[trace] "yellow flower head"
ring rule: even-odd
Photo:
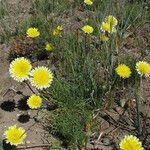
[[[28,29],[27,32],[27,37],[35,38],[39,36],[40,34],[40,33],[37,28],[32,28],[32,27]]]
[[[84,3],[87,5],[92,5],[93,4],[92,0],[84,0]]]
[[[111,24],[112,28],[113,27],[117,26],[118,22],[118,20],[113,16],[111,15],[107,17],[106,20],[107,23]]]
[[[63,29],[63,27],[61,26],[57,26],[57,30],[62,31]]]
[[[31,75],[30,81],[31,81],[32,86],[34,86],[38,89],[42,90],[42,89],[50,87],[51,84],[53,80],[53,76],[52,73],[48,68],[44,67],[39,67],[35,68],[35,69],[31,71],[30,75]]]
[[[55,28],[52,32],[52,35],[55,37],[61,37],[61,31],[56,28],[56,30]]]
[[[89,26],[90,25],[85,25],[82,29],[84,32],[88,34],[93,33],[94,30],[93,27]]]
[[[25,57],[20,57],[22,58],[17,58],[11,62],[9,70],[11,77],[18,81],[19,82],[21,82],[28,79],[29,75],[29,71],[30,72],[32,68],[31,64],[29,60],[24,58]]]
[[[140,73],[141,77],[142,75],[149,76],[150,74],[150,64],[146,63],[148,62],[142,61],[140,61],[136,63],[136,69],[139,75]]]
[[[45,47],[45,50],[49,52],[53,51],[55,47],[54,48],[53,44],[49,43],[47,43]]]
[[[142,148],[142,143],[140,142],[138,138],[132,135],[127,135],[129,136],[125,136],[124,139],[121,140],[120,145],[120,149],[123,150],[144,150],[143,146]]]
[[[36,109],[40,107],[42,102],[42,98],[41,97],[34,94],[35,95],[30,96],[28,100],[27,101],[28,106],[32,109]]]
[[[18,128],[17,129],[16,125],[9,127],[8,130],[6,130],[4,134],[6,139],[6,142],[11,144],[12,145],[18,146],[17,145],[22,143],[26,136],[25,131],[24,129],[20,127]]]
[[[110,23],[106,22],[102,22],[101,29],[103,32],[113,33],[116,32],[116,28],[112,26],[111,25]]]
[[[129,67],[124,64],[120,64],[116,69],[116,73],[122,78],[129,78],[131,74],[131,71]]]
[[[104,34],[100,36],[100,41],[105,42],[107,42],[109,39],[109,37]]]

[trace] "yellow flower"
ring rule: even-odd
[[[57,30],[62,31],[63,29],[63,27],[61,26],[57,26]]]
[[[35,95],[30,96],[28,100],[27,101],[28,106],[32,109],[36,109],[40,107],[42,102],[42,98],[41,97],[34,94]]]
[[[45,47],[45,50],[49,52],[54,50],[54,47],[51,43],[47,43]]]
[[[122,78],[129,78],[131,74],[131,71],[129,67],[124,64],[120,64],[116,69],[116,73]]]
[[[120,145],[120,149],[123,150],[144,150],[143,146],[142,148],[142,143],[140,142],[138,138],[132,135],[127,135],[129,136],[125,136],[124,139],[121,140]]]
[[[31,71],[30,75],[31,75],[30,81],[31,81],[32,86],[34,86],[38,89],[42,90],[42,89],[50,87],[51,84],[53,80],[53,76],[52,73],[48,68],[44,67],[39,67],[35,68],[35,69]]]
[[[105,42],[107,42],[109,39],[109,37],[104,34],[100,36],[100,41]]]
[[[110,23],[106,22],[102,22],[101,29],[103,32],[113,33],[116,32],[116,28],[112,26],[111,25]]]
[[[136,63],[136,69],[139,75],[140,73],[141,77],[142,75],[149,76],[150,74],[150,64],[146,63],[148,62],[142,61],[140,61]]]
[[[18,81],[19,82],[21,82],[28,79],[29,75],[29,71],[30,72],[32,68],[31,64],[29,60],[24,58],[25,57],[20,57],[22,58],[17,58],[11,62],[9,70],[11,77]]]
[[[57,28],[56,28],[52,31],[52,35],[55,37],[61,37],[61,33],[63,29],[63,27],[61,26],[57,26]]]
[[[106,20],[107,23],[111,24],[112,28],[113,27],[117,26],[118,22],[118,20],[113,16],[111,15],[107,17]]]
[[[28,29],[27,32],[27,37],[29,37],[34,38],[39,36],[40,34],[40,33],[37,28],[32,28],[32,27]]]
[[[92,0],[84,0],[84,3],[87,5],[92,5],[93,4]]]
[[[6,142],[11,144],[12,145],[18,146],[17,145],[22,143],[26,136],[25,131],[24,129],[20,127],[18,128],[17,129],[16,125],[9,127],[8,130],[6,130],[4,134],[6,139]]]
[[[56,28],[56,29],[53,30],[52,35],[55,37],[61,37],[61,31]]]
[[[84,32],[88,34],[93,33],[94,30],[93,27],[89,26],[90,25],[85,25],[82,29]]]

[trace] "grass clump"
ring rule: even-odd
[[[83,146],[85,144],[86,134],[86,125],[90,120],[90,111],[86,108],[85,108],[84,104],[79,103],[79,104],[74,105],[71,107],[70,108],[66,107],[62,109],[58,112],[55,114],[52,126],[52,132],[55,132],[53,133],[60,136],[57,137],[62,137],[64,138],[59,138],[64,142],[64,146],[70,147],[74,148]]]

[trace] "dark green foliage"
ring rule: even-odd
[[[4,5],[4,2],[0,1],[0,19],[3,19],[7,14],[8,16],[8,13],[6,7],[7,7],[5,3]]]
[[[52,131],[56,134],[63,137],[62,141],[68,145],[65,146],[78,147],[76,146],[81,146],[84,144],[86,136],[86,131],[85,127],[86,123],[90,121],[90,111],[85,108],[84,104],[80,104],[81,103],[77,104],[71,105],[69,107],[65,107],[61,109],[61,111],[55,113],[55,114],[52,126]]]
[[[84,42],[84,35],[82,35],[83,41],[79,42],[75,36],[71,35],[66,39],[62,39],[59,44],[61,50],[59,53],[63,58],[60,64],[60,68],[57,68],[55,75],[54,81],[51,89],[47,90],[44,96],[53,102],[57,103],[59,106],[58,111],[55,111],[52,125],[54,131],[59,133],[63,135],[70,146],[75,146],[79,145],[81,146],[84,144],[86,135],[85,128],[86,123],[92,122],[92,115],[93,109],[101,107],[102,102],[102,98],[101,98],[104,93],[103,88],[102,89],[103,84],[100,78],[97,73],[99,67],[97,63],[99,56],[95,54],[95,52],[91,49],[89,49],[89,45],[86,50],[85,48],[86,44]],[[97,72],[96,70],[97,67]]]
[[[55,13],[55,15],[57,15],[64,12],[65,11],[70,7],[70,3],[69,0],[35,0],[33,3],[34,12],[37,13],[41,13],[46,17],[47,17],[51,14],[49,13]]]

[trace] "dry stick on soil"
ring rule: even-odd
[[[106,121],[113,125],[117,127],[115,128],[121,128],[119,129],[125,130],[129,132],[132,132],[134,130],[129,128],[128,128],[124,125],[125,126],[121,126],[124,124],[121,125],[116,122],[117,123],[110,121]]]
[[[41,144],[41,145],[27,146],[27,145],[20,147],[16,148],[19,149],[28,149],[42,147],[47,147],[51,145],[49,144]],[[37,122],[34,123],[28,128],[24,134],[32,128]],[[38,112],[40,111],[38,111],[36,116],[34,116],[34,117],[38,116]],[[23,136],[23,135],[22,134],[22,136]]]
[[[18,91],[13,88],[15,87],[11,87],[8,89],[7,90],[3,95],[3,97],[8,94],[9,91],[12,91],[20,95],[25,96],[21,91]]]
[[[119,127],[115,127],[107,133],[108,135],[114,133],[117,129],[118,131]]]
[[[108,120],[105,120],[108,122],[116,126],[122,128],[120,129],[126,130],[130,132],[132,131],[132,129],[125,127],[127,126],[123,124],[119,122],[118,122],[105,111],[105,112],[108,116],[113,122],[112,122]]]
[[[119,122],[120,122],[125,113],[128,109],[129,108],[128,104],[130,100],[129,100],[125,103],[123,112],[120,114],[117,112],[119,115],[118,123]],[[133,120],[129,118],[130,122],[133,123]],[[124,121],[127,123],[127,121],[125,119]]]
[[[40,144],[42,145],[38,145],[28,146],[24,146],[16,148],[19,150],[22,149],[27,149],[38,148],[47,147],[51,145],[49,144]]]
[[[100,133],[97,140],[96,140],[95,144],[98,144],[103,134],[103,132],[100,132]]]

